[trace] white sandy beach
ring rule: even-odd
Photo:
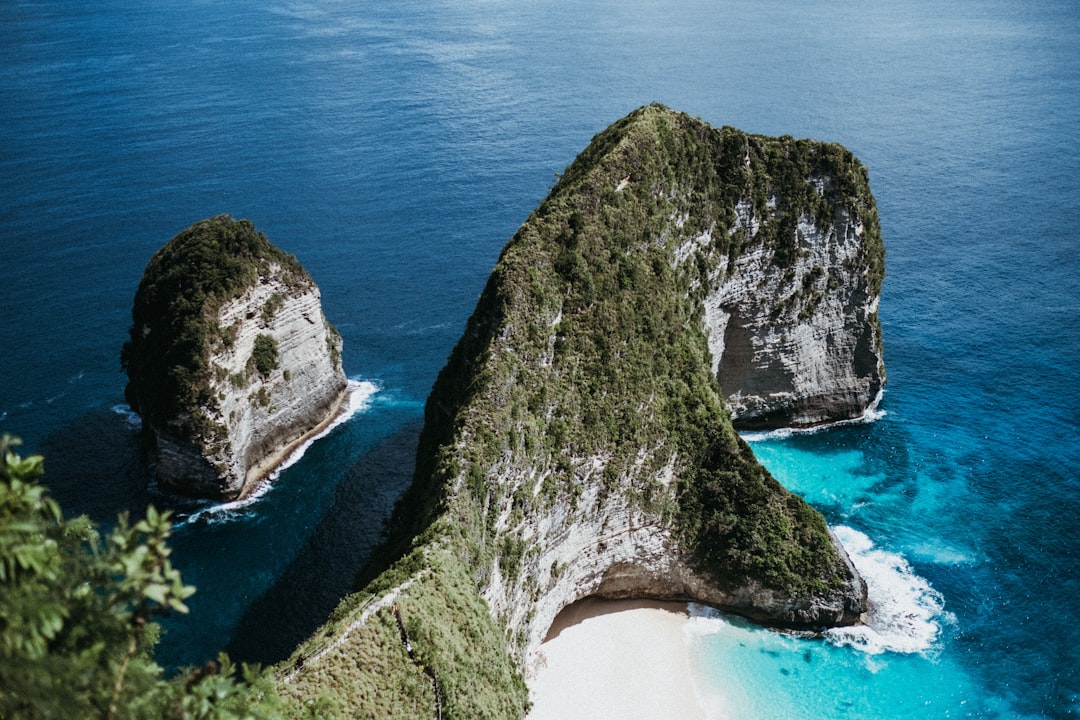
[[[604,601],[589,599],[568,608],[558,617],[541,649],[543,656],[534,677],[528,680],[533,708],[527,720],[568,720],[604,718],[612,720],[705,720],[706,715],[697,698],[691,671],[684,627],[689,620],[686,604],[639,601]]]

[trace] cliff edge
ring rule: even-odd
[[[866,587],[820,514],[773,479],[734,430],[711,347],[728,326],[748,327],[745,317],[782,318],[821,311],[840,262],[866,289],[880,283],[878,237],[865,172],[849,152],[836,145],[755,136],[707,124],[658,105],[637,110],[595,137],[505,247],[465,331],[429,395],[413,484],[397,507],[389,540],[353,597],[279,670],[282,693],[301,703],[333,691],[342,717],[522,717],[528,704],[523,677],[538,660],[537,649],[559,611],[585,596],[699,601],[776,627],[811,628],[857,623],[866,607]],[[863,265],[808,246],[841,233]],[[743,277],[748,257],[777,277],[781,293]],[[733,301],[725,287],[742,282],[761,290]],[[821,368],[849,363],[841,356]]]
[[[192,496],[229,500],[242,496],[282,460],[286,452],[335,416],[345,395],[346,381],[340,362],[341,339],[323,315],[318,288],[294,257],[273,246],[250,222],[219,216],[196,223],[180,233],[152,257],[138,286],[132,312],[133,324],[121,358],[129,380],[124,394],[152,438],[155,476],[165,489]]]

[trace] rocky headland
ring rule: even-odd
[[[130,379],[124,395],[141,418],[151,440],[155,474],[162,488],[185,495],[230,500],[245,495],[297,445],[331,420],[341,407],[347,383],[341,366],[341,338],[324,317],[318,288],[296,259],[273,246],[250,222],[219,216],[196,223],[180,233],[152,257],[139,284],[132,311],[133,325],[121,359]]]
[[[529,705],[525,682],[544,637],[560,610],[585,597],[696,601],[773,626],[810,629],[857,623],[866,608],[866,586],[818,513],[772,478],[733,429],[732,411],[749,424],[816,424],[858,415],[874,400],[883,380],[876,307],[885,261],[865,168],[842,146],[789,138],[768,138],[720,128],[656,105],[639,109],[595,137],[505,247],[465,331],[428,398],[413,484],[399,503],[386,544],[328,623],[279,668],[279,690],[302,706],[316,698],[342,717],[521,718]]]

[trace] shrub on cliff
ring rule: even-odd
[[[251,361],[255,369],[263,376],[268,376],[271,372],[279,367],[277,343],[273,337],[265,334],[260,334],[255,338]]]

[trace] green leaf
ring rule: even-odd
[[[169,598],[169,588],[165,585],[158,583],[154,583],[145,587],[142,594],[147,598],[161,605],[167,605]]]

